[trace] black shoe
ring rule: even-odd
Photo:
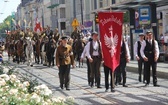
[[[69,87],[68,89],[67,87],[66,90],[70,91]]]
[[[115,90],[113,89],[111,89],[111,92],[115,92]]]
[[[124,85],[120,82],[117,84],[122,85]]]
[[[143,83],[146,83],[145,79],[144,81],[143,79]]]
[[[103,88],[101,86],[97,86],[97,88]]]
[[[92,83],[88,82],[88,85],[91,86],[91,84]]]
[[[124,84],[123,87],[128,87],[128,86]]]
[[[108,92],[108,89],[106,89],[105,92]]]
[[[146,82],[145,87],[148,87],[150,85],[147,83]]]
[[[154,84],[154,87],[160,87],[160,85],[156,84]]]
[[[60,87],[63,91],[64,88],[63,85],[60,85]]]
[[[141,76],[139,76],[139,82],[141,82]]]
[[[91,88],[93,88],[93,84],[92,83],[90,84]]]

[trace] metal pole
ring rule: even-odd
[[[83,24],[83,5],[82,0],[80,0],[81,4],[81,16],[82,26]]]
[[[76,18],[76,0],[73,0],[73,6],[74,18]]]
[[[41,15],[42,21],[42,26],[44,29],[44,19],[43,14],[44,16],[43,9],[42,7],[42,17]]]

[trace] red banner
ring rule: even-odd
[[[102,48],[104,59],[104,65],[105,65],[110,68],[111,68],[113,72],[119,64],[120,62],[120,57],[121,41],[122,31],[123,17],[123,13],[111,12],[100,12],[98,13],[99,23],[100,35],[100,39],[102,44]]]

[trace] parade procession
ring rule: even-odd
[[[131,105],[168,105],[168,67],[167,63],[168,59],[168,40],[167,36],[168,30],[166,23],[168,20],[167,15],[164,16],[168,10],[168,2],[161,0],[107,0],[48,0],[3,0],[4,5],[12,5],[16,4],[17,9],[15,13],[12,9],[12,14],[1,19],[1,15],[6,13],[0,10],[0,95],[0,105]]]

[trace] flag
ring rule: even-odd
[[[31,20],[28,24],[29,29],[31,26]]]
[[[16,22],[12,17],[12,20],[15,26],[16,26]]]
[[[102,50],[104,58],[104,65],[105,65],[110,68],[113,72],[119,64],[120,62],[120,57],[121,41],[122,31],[123,17],[123,13],[115,12],[99,12],[98,14],[99,22],[100,36],[100,40],[102,44]]]
[[[25,25],[27,23],[25,18],[24,21]]]
[[[34,31],[38,33],[42,31],[42,28],[40,22],[38,18],[36,18],[35,23]]]
[[[9,30],[5,30],[5,31],[8,36],[11,32]]]

